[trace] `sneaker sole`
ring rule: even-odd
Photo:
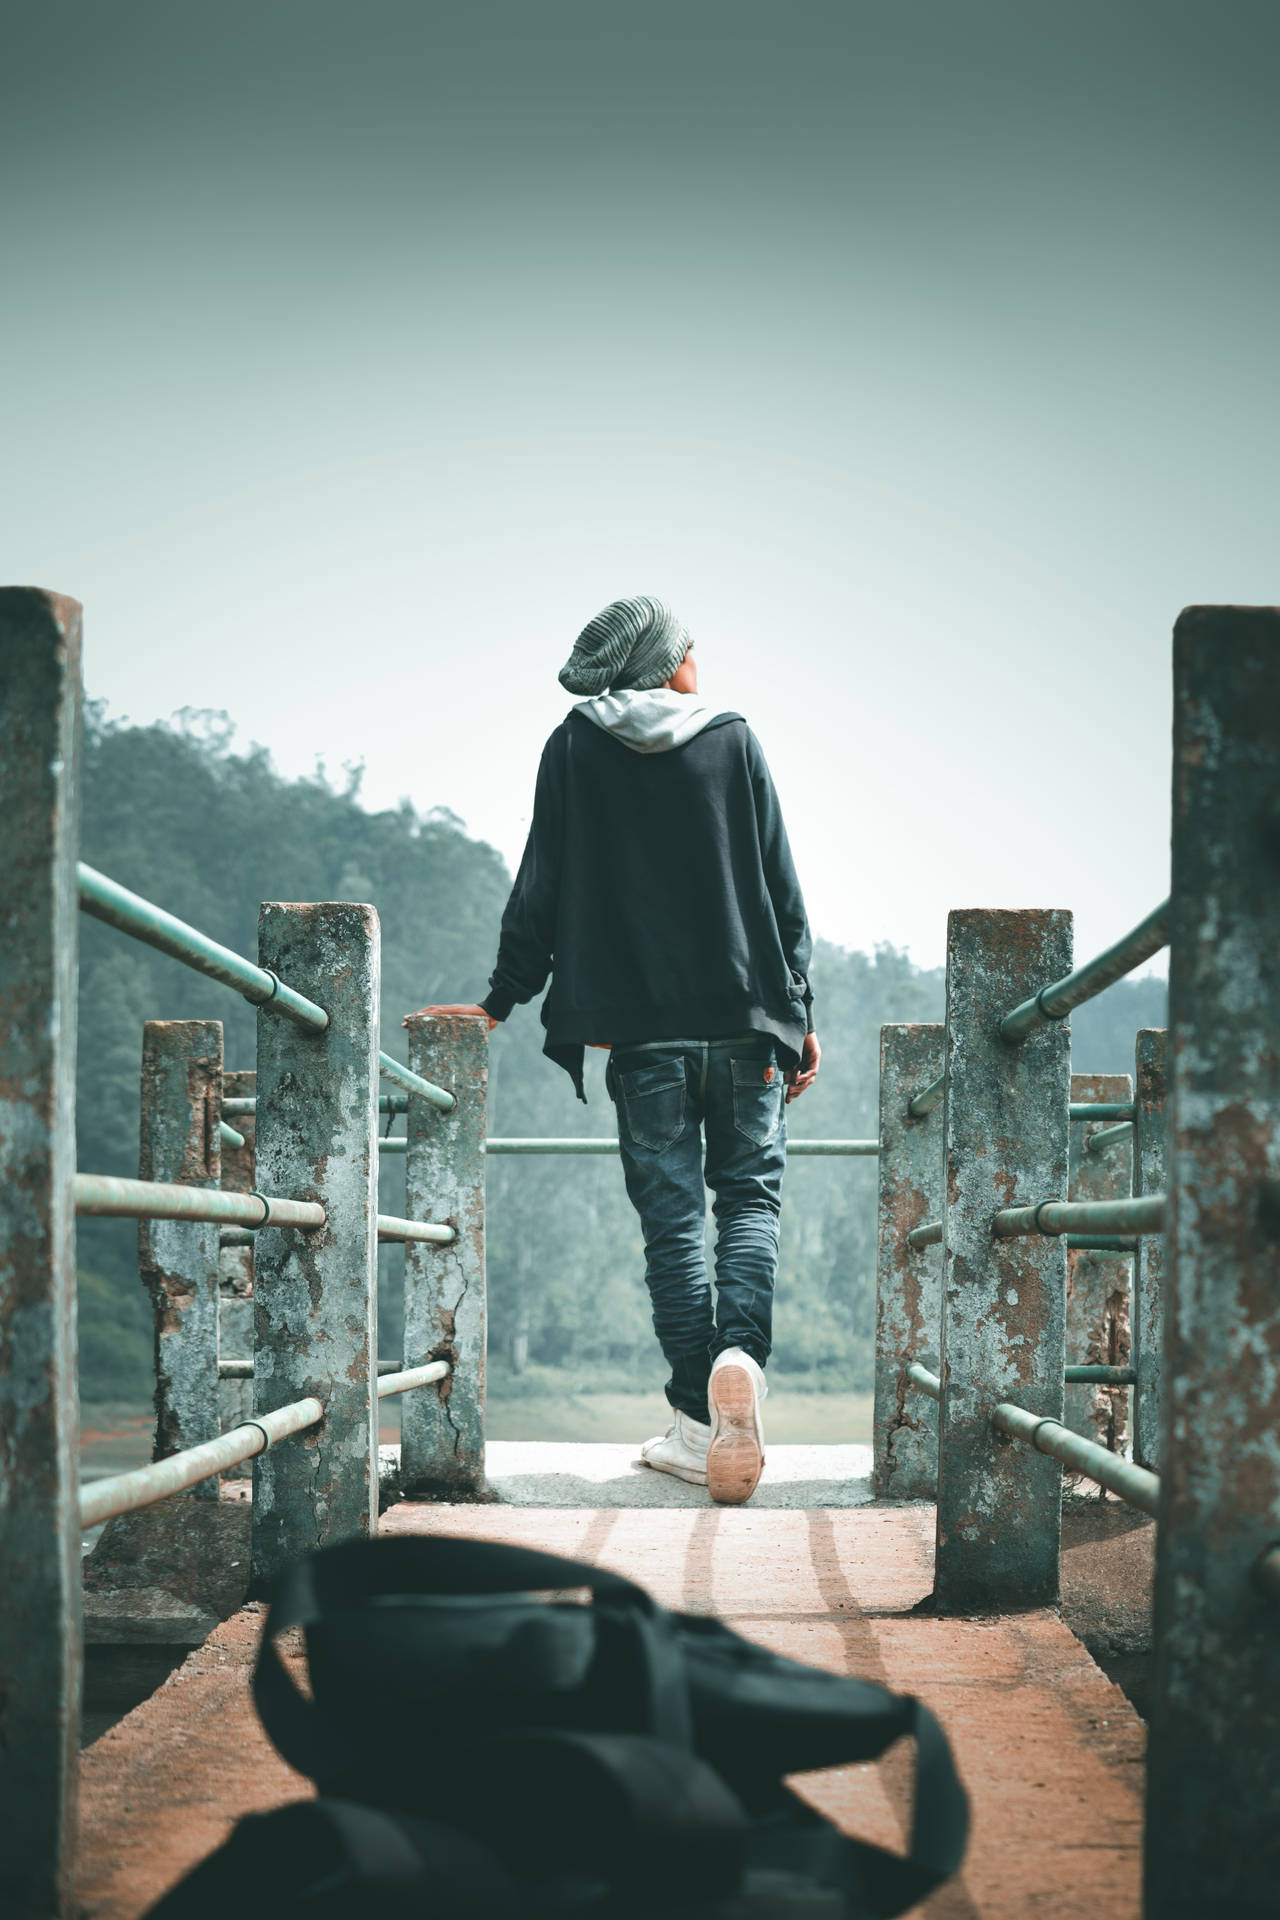
[[[757,1426],[757,1405],[754,1379],[744,1366],[725,1366],[711,1376],[709,1391],[717,1426],[708,1450],[707,1485],[712,1498],[720,1504],[740,1504],[749,1499],[761,1478],[765,1457]]]

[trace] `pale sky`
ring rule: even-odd
[[[644,591],[671,601],[694,634],[704,693],[747,714],[771,760],[816,933],[857,948],[888,940],[937,965],[949,905],[1073,906],[1082,959],[1142,917],[1167,889],[1170,628],[1184,603],[1276,601],[1280,147],[1273,96],[1280,14],[1271,4],[1084,3],[698,4],[379,3],[51,4],[8,23],[0,93],[0,214],[5,262],[3,577],[73,593],[85,603],[88,687],[138,722],[184,707],[222,708],[289,773],[363,760],[368,804],[446,805],[515,865],[542,741],[570,703],[555,678],[579,628],[610,598]]]

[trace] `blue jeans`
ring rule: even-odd
[[[672,1375],[665,1390],[671,1406],[704,1423],[709,1419],[707,1388],[712,1360],[724,1349],[740,1346],[764,1367],[771,1351],[772,1302],[778,1259],[781,1188],[786,1156],[785,1085],[771,1039],[753,1034],[730,1040],[675,1040],[615,1048],[607,1072],[607,1088],[616,1105],[625,1183],[641,1222],[654,1327]],[[704,1127],[705,1131],[705,1185],[714,1192],[716,1290],[714,1312],[705,1259]]]

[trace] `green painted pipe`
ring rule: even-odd
[[[377,1233],[379,1242],[417,1242],[440,1245],[446,1245],[454,1242],[457,1236],[454,1228],[438,1223],[412,1221],[397,1217],[378,1214],[377,1219]]]
[[[219,1122],[219,1135],[222,1145],[231,1147],[235,1149],[243,1148],[245,1144],[244,1136],[224,1122]]]
[[[1102,1128],[1087,1139],[1087,1150],[1092,1153],[1100,1153],[1113,1146],[1132,1141],[1134,1129],[1132,1122],[1126,1122]]]
[[[943,1224],[940,1220],[925,1223],[910,1231],[907,1236],[907,1242],[909,1247],[915,1250],[942,1243]]]
[[[254,1378],[254,1361],[250,1358],[230,1358],[220,1360],[218,1371],[220,1379],[232,1379],[246,1380]],[[401,1373],[402,1362],[387,1359],[377,1361],[377,1372],[380,1377]],[[447,1371],[447,1363],[432,1363],[445,1365]]]
[[[458,1104],[452,1094],[417,1075],[383,1051],[378,1056],[381,1075],[442,1112],[451,1111]]]
[[[1127,1237],[1089,1234],[1067,1235],[1067,1246],[1069,1251],[1113,1254],[1131,1257],[1137,1252],[1137,1237]]]
[[[926,1116],[941,1104],[945,1093],[946,1079],[944,1074],[912,1098],[908,1104],[908,1113],[910,1117],[921,1118]]]
[[[941,1385],[939,1377],[918,1361],[911,1361],[908,1365],[906,1371],[908,1381],[917,1389],[936,1402],[941,1400]]]
[[[1073,1432],[1056,1420],[1041,1418],[1009,1403],[1001,1403],[992,1410],[991,1425],[1012,1439],[1028,1445],[1113,1492],[1130,1505],[1154,1517],[1157,1513],[1160,1483],[1156,1475]]]
[[[490,1138],[485,1143],[486,1154],[546,1155],[551,1154],[586,1155],[616,1155],[620,1149],[617,1137],[530,1137]],[[815,1157],[874,1156],[879,1155],[879,1142],[875,1140],[825,1140],[802,1139],[788,1141],[787,1156]]]
[[[219,1438],[178,1452],[144,1467],[90,1482],[80,1489],[80,1526],[86,1529],[118,1515],[151,1505],[251,1458],[279,1440],[319,1423],[326,1411],[320,1399],[307,1397],[233,1428]]]
[[[256,1006],[268,1004],[307,1030],[325,1031],[329,1017],[322,1008],[287,986],[271,972],[256,965],[83,863],[77,867],[80,909],[241,994]]]
[[[451,1371],[450,1362],[436,1361],[420,1367],[396,1371],[379,1378],[377,1385],[377,1398],[382,1399],[431,1384],[448,1376]]]
[[[1133,1368],[1082,1365],[1065,1367],[1064,1384],[1099,1384],[1113,1386],[1130,1386],[1136,1383]],[[918,1361],[910,1361],[906,1371],[909,1382],[932,1399],[940,1401],[941,1387],[939,1376]]]
[[[222,1100],[221,1113],[235,1117],[257,1116],[257,1096],[228,1096]],[[407,1112],[410,1103],[408,1094],[380,1094],[378,1101],[378,1111],[383,1114],[397,1114]]]
[[[1164,1228],[1165,1195],[1157,1195],[1111,1201],[1075,1202],[1050,1200],[1034,1206],[1003,1209],[994,1216],[992,1233],[997,1237],[1018,1237],[1037,1233],[1054,1236],[1072,1232],[1106,1234],[1159,1234]]]
[[[1132,1102],[1098,1102],[1072,1102],[1069,1106],[1069,1117],[1074,1122],[1103,1121],[1131,1121],[1134,1117],[1134,1107]]]
[[[1111,948],[1062,979],[1046,987],[1007,1014],[1001,1022],[1001,1036],[1010,1043],[1017,1043],[1039,1028],[1065,1019],[1075,1007],[1093,998],[1168,945],[1170,901],[1166,900]]]
[[[318,1203],[266,1197],[258,1193],[239,1193],[172,1183],[162,1183],[96,1174],[77,1173],[74,1178],[74,1202],[77,1215],[219,1222],[253,1227],[286,1226],[313,1230],[326,1225],[325,1209]]]

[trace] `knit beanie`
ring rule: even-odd
[[[651,690],[666,684],[683,661],[691,643],[686,629],[664,603],[646,595],[614,601],[585,626],[558,678],[567,691],[583,696],[595,696],[607,690]]]

